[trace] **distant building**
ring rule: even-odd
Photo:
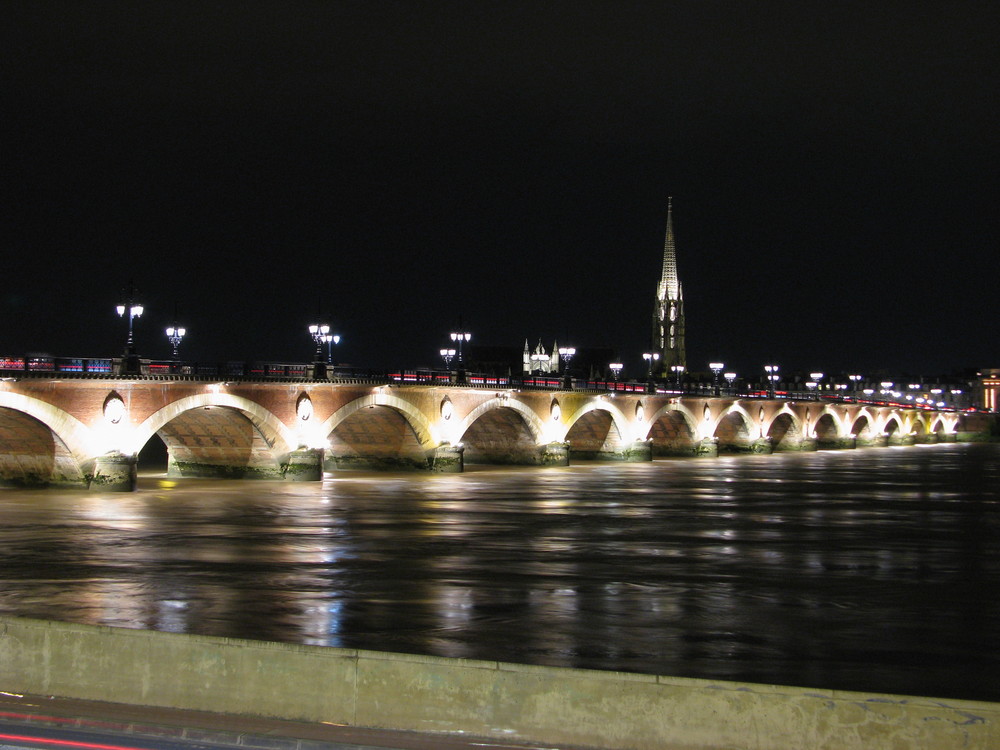
[[[529,350],[528,340],[525,339],[522,361],[522,373],[552,373],[560,371],[560,359],[556,342],[550,351],[547,353],[540,339],[533,350]]]
[[[475,344],[467,346],[464,359],[467,371],[505,376],[517,376],[535,373],[548,375],[563,374],[567,368],[573,377],[588,379],[601,379],[609,375],[608,365],[616,357],[612,348],[575,348],[572,356],[565,364],[559,354],[559,344],[555,341],[549,349],[540,340],[532,348],[526,338],[523,347],[487,346]]]
[[[978,401],[982,408],[995,412],[1000,410],[1000,369],[992,369],[984,368],[978,372],[980,393]]]
[[[685,339],[685,323],[682,286],[678,276],[672,214],[672,198],[668,198],[668,207],[662,273],[657,289],[653,318],[652,352],[659,354],[658,373],[662,376],[668,376],[673,373],[672,366],[686,366]]]

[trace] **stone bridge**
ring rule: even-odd
[[[320,480],[324,472],[353,468],[461,471],[466,463],[566,465],[572,460],[648,461],[656,457],[896,445],[961,439],[969,416],[952,411],[827,401],[691,396],[663,393],[631,393],[517,389],[352,382],[239,380],[223,382],[180,376],[119,377],[7,377],[0,382],[0,483],[17,486],[65,486],[131,490],[136,484],[137,456],[150,441],[161,440],[166,445],[169,476]]]

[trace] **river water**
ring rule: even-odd
[[[135,628],[529,663],[792,685],[1000,701],[1000,445],[949,445],[542,468],[474,468],[456,475],[337,473],[321,483],[180,480],[145,473],[132,494],[0,490],[0,613]]]

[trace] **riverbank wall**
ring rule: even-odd
[[[744,748],[748,750],[830,750],[884,748],[984,749],[1000,747],[1000,704],[534,666],[136,630],[0,616],[0,690],[137,705],[189,709],[294,720],[624,750]]]

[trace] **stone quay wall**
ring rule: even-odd
[[[134,630],[0,616],[0,689],[136,705],[190,709],[307,721],[623,750],[742,748],[750,750],[827,750],[885,748],[1000,748],[1000,704],[534,666]]]

